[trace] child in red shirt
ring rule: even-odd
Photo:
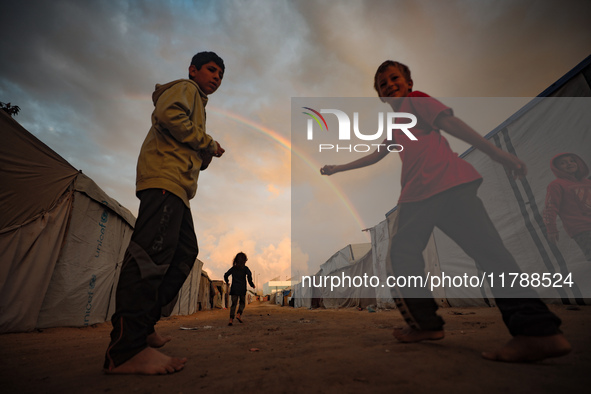
[[[552,158],[550,166],[557,179],[548,184],[544,214],[544,221],[546,225],[548,242],[556,243],[559,237],[555,217],[560,216],[564,229],[568,235],[577,242],[587,261],[591,261],[591,180],[587,178],[589,170],[586,164],[578,155],[571,153],[562,153]]]
[[[495,147],[453,114],[452,110],[424,93],[412,91],[413,85],[409,68],[401,63],[388,60],[379,67],[374,78],[374,86],[383,102],[388,102],[396,112],[410,112],[417,116],[417,125],[412,130],[418,141],[410,141],[401,130],[394,130],[393,141],[384,140],[383,144],[407,142],[400,153],[402,162],[401,191],[399,201],[398,230],[391,241],[390,250],[392,269],[397,276],[424,276],[424,262],[422,253],[435,226],[439,228],[458,244],[487,273],[520,272],[518,265],[503,243],[476,192],[482,180],[478,172],[451,150],[447,141],[440,133],[440,129],[472,145],[506,168],[512,176],[522,178],[527,172],[525,164],[518,158]],[[552,313],[531,288],[519,288],[500,297],[499,289],[493,289],[497,304],[513,339],[498,351],[482,353],[483,358],[500,361],[515,362],[533,361],[567,354],[572,348],[559,329],[561,320]],[[435,313],[438,308],[429,290],[422,288],[399,288],[398,307],[408,324],[405,329],[395,330],[394,335],[400,342],[416,342],[424,340],[436,340],[444,338],[443,319]],[[372,165],[385,157],[388,151],[379,149],[368,155],[344,165],[325,165],[320,174],[327,175]]]

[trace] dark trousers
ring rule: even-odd
[[[113,327],[111,334],[111,342],[106,353],[105,368],[111,362],[117,367],[147,347],[147,336],[154,332],[154,326],[160,318],[162,308],[174,299],[190,272],[198,253],[198,246],[190,210],[179,197],[161,189],[150,189],[140,193],[140,206],[134,232],[124,258],[116,293],[116,310],[111,319]]]
[[[500,273],[517,273],[521,271],[510,252],[506,249],[498,232],[489,217],[482,202],[477,196],[477,190],[481,182],[477,181],[458,186],[419,202],[401,203],[399,207],[398,229],[390,245],[391,262],[393,271],[396,276],[425,276],[424,269],[425,265],[422,253],[435,226],[439,228],[463,249],[466,254],[474,260],[478,268],[488,274],[493,273],[497,278]],[[559,332],[560,319],[552,313],[531,288],[502,288],[498,286],[491,288],[504,321],[512,335],[552,335]],[[423,330],[443,330],[444,320],[436,314],[438,308],[428,288],[400,288],[397,301],[402,314],[410,325]]]
[[[238,314],[241,315],[243,312],[245,308],[246,304],[246,296],[244,295],[231,295],[231,299],[232,303],[230,310],[230,318],[234,320],[237,305],[239,304],[238,310]]]

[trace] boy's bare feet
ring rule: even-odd
[[[482,357],[489,360],[508,362],[533,362],[552,357],[559,357],[568,354],[571,350],[571,345],[562,334],[547,336],[516,336],[509,341],[503,348],[493,352],[483,352]]]
[[[417,342],[425,340],[439,340],[444,338],[445,334],[444,330],[436,331],[418,330],[408,326],[404,328],[396,328],[393,333],[394,337],[399,341],[405,343],[410,343]]]
[[[133,374],[152,375],[165,374],[177,372],[183,369],[187,359],[167,356],[152,348],[148,347],[124,363],[116,367],[112,366],[105,370],[105,373],[110,374]]]
[[[233,319],[230,319],[228,325],[228,326],[232,326],[233,324]]]
[[[147,336],[147,340],[148,346],[152,347],[153,348],[159,348],[163,346],[168,342],[172,340],[172,338],[170,337],[166,337],[160,336],[157,332],[153,332],[153,333]]]
[[[241,314],[238,314],[236,317],[236,318],[240,323],[244,323],[243,322],[241,319]]]

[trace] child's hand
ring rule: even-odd
[[[320,169],[320,173],[323,175],[329,175],[329,176],[335,173],[336,171],[336,165],[326,165]]]
[[[218,145],[218,149],[213,155],[218,158],[222,156],[225,151],[226,150],[222,148],[220,144],[216,141],[217,145]]]
[[[525,163],[514,155],[499,149],[495,153],[495,155],[491,157],[493,160],[503,165],[507,169],[514,179],[523,179],[527,174],[527,167]]]

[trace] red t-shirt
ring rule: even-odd
[[[443,137],[434,124],[436,117],[442,113],[453,115],[452,109],[424,93],[416,91],[411,93],[403,101],[397,112],[413,113],[417,118],[417,125],[410,130],[417,139],[417,141],[410,140],[403,131],[395,129],[393,134],[394,142],[403,146],[403,150],[399,153],[403,164],[402,166],[401,183],[402,189],[398,203],[421,201],[450,188],[482,178],[481,176],[471,164],[458,157],[458,154],[452,151],[447,140]]]

